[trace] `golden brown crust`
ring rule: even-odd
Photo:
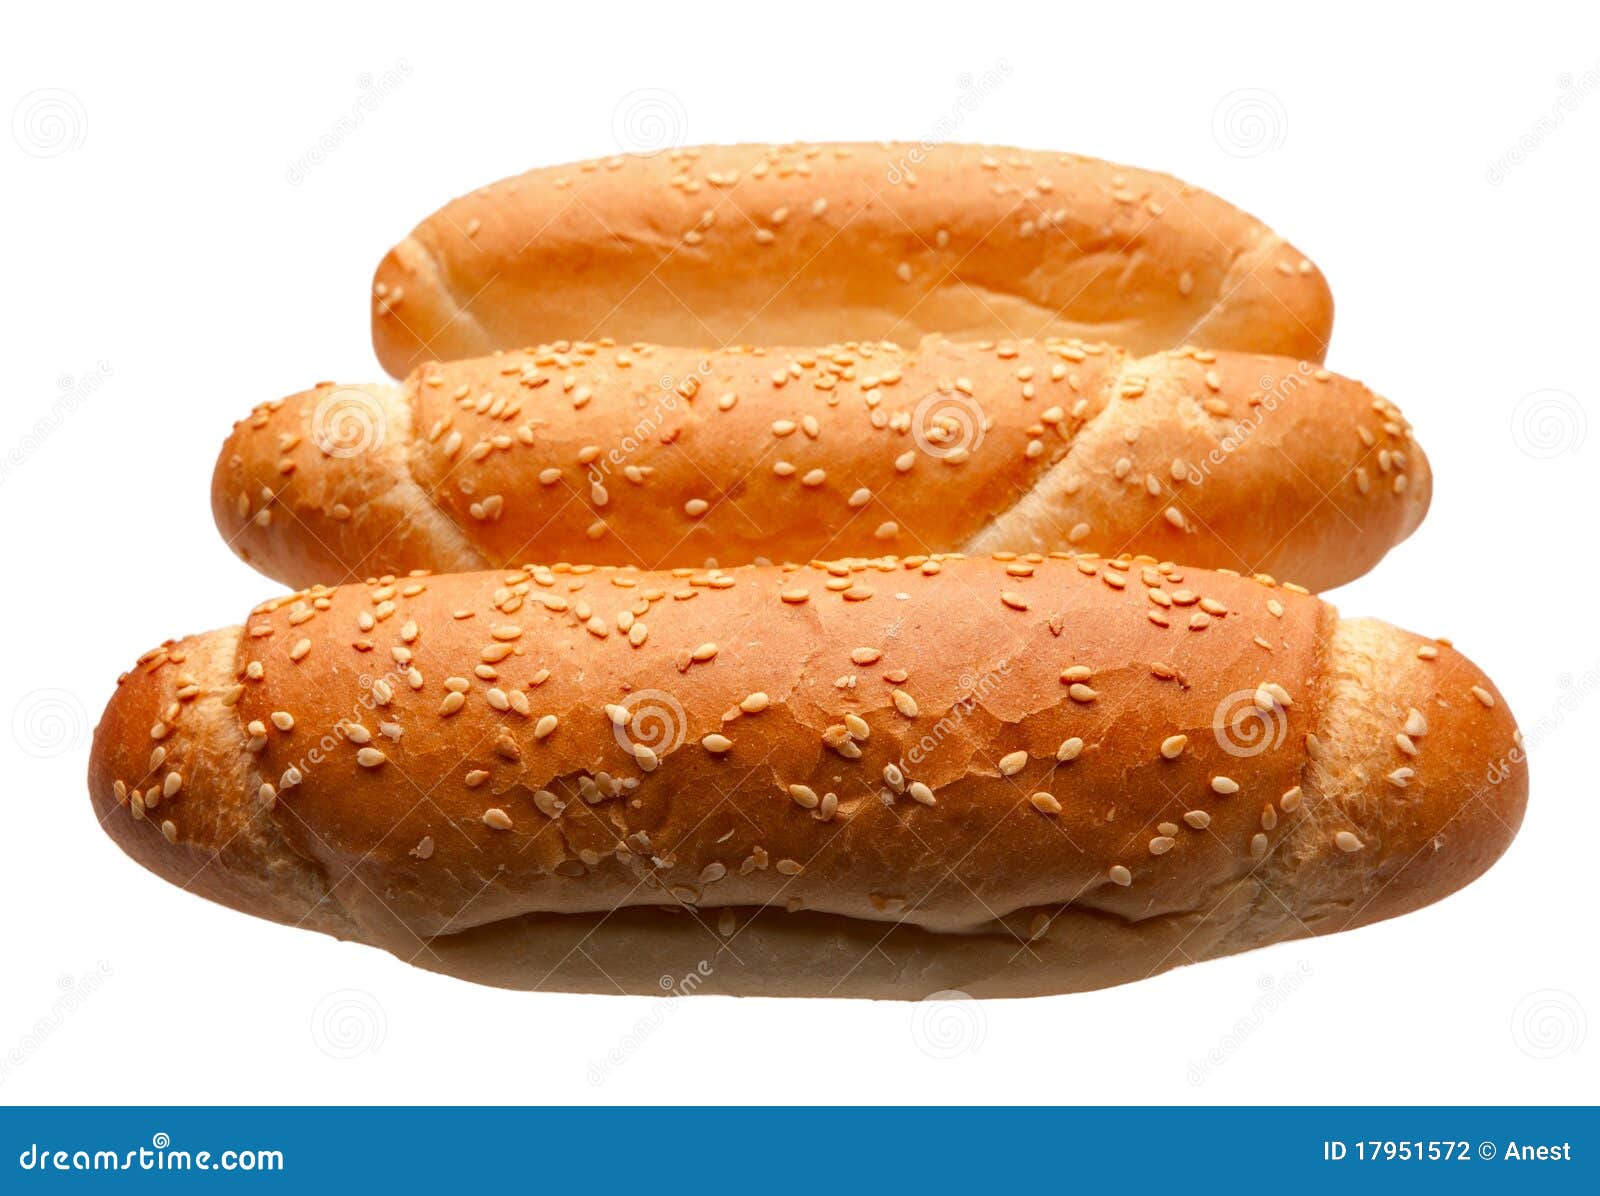
[[[1489,784],[1489,763],[1513,750],[1514,722],[1490,682],[1450,648],[1373,623],[1339,623],[1331,607],[1290,587],[1142,560],[1015,558],[869,561],[655,575],[575,567],[387,580],[275,599],[236,628],[148,653],[118,689],[97,734],[90,786],[106,825],[128,853],[173,880],[206,861],[192,887],[233,906],[374,943],[423,965],[499,984],[650,992],[659,976],[716,956],[715,991],[919,996],[943,986],[1008,996],[1096,987],[1255,945],[1388,916],[1445,895],[1488,867],[1516,831],[1527,785],[1520,762]],[[840,974],[839,959],[878,934],[889,953]]]
[[[1432,491],[1427,463],[1401,414],[1362,385],[1303,361],[1187,348],[1138,359],[1119,349],[1067,341],[972,344],[930,337],[915,348],[856,343],[811,349],[739,349],[706,353],[648,345],[554,346],[420,368],[400,387],[322,387],[257,407],[222,447],[212,489],[218,526],[244,560],[291,585],[341,581],[377,573],[503,566],[532,557],[654,568],[806,559],[833,554],[983,550],[1140,552],[1206,566],[1272,573],[1321,590],[1361,575],[1420,521]]]
[[[1208,193],[1167,176],[1069,154],[956,144],[863,144],[701,147],[533,170],[457,198],[427,219],[381,261],[373,281],[373,339],[380,361],[396,377],[426,360],[462,358],[545,341],[613,337],[682,345],[817,344],[852,336],[910,341],[935,331],[960,339],[1061,336],[1113,341],[1142,354],[1185,343],[1322,360],[1331,327],[1333,304],[1321,272],[1263,224]]]

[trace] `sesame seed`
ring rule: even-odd
[[[1098,696],[1097,691],[1082,683],[1073,683],[1068,690],[1069,696],[1072,700],[1081,703],[1092,703]]]
[[[719,862],[713,861],[704,867],[699,876],[699,882],[702,886],[714,883],[724,878],[727,873],[726,866]]]
[[[482,819],[484,824],[494,830],[507,831],[513,828],[513,821],[504,810],[496,807],[491,807],[483,812]]]
[[[788,788],[788,793],[795,802],[806,809],[814,809],[820,804],[820,799],[817,793],[810,787],[802,784],[790,784]]]
[[[1030,605],[1022,595],[1014,591],[1003,591],[1000,596],[1002,603],[1009,608],[1020,611],[1026,611],[1030,609]]]
[[[1029,799],[1034,808],[1041,813],[1048,815],[1057,815],[1061,813],[1063,808],[1058,799],[1053,795],[1047,792],[1034,792]]]
[[[1167,737],[1162,743],[1160,749],[1161,755],[1165,758],[1171,760],[1181,755],[1187,745],[1188,739],[1186,735],[1178,734]]]
[[[1212,790],[1218,794],[1226,796],[1238,793],[1240,788],[1239,784],[1234,780],[1228,777],[1219,775],[1213,777],[1210,783]]]
[[[918,705],[912,696],[903,690],[896,688],[891,691],[892,700],[899,714],[907,718],[915,718],[918,713]]]
[[[757,691],[746,696],[739,704],[739,708],[746,713],[758,713],[768,708],[770,699],[766,693]]]
[[[1007,754],[1001,758],[997,765],[1002,776],[1012,776],[1021,771],[1028,764],[1028,754],[1024,751],[1018,750]]]
[[[707,642],[696,647],[690,655],[692,660],[698,662],[708,662],[718,654],[719,646],[713,642]]]
[[[367,768],[376,768],[387,760],[385,753],[378,749],[370,747],[362,747],[357,754],[357,761],[360,766]]]
[[[722,735],[713,733],[702,738],[701,742],[703,747],[709,752],[716,754],[726,753],[733,746],[731,740]]]
[[[486,782],[491,775],[488,771],[481,769],[468,770],[463,781],[468,788],[475,788]]]
[[[535,723],[534,736],[536,740],[541,740],[547,737],[557,729],[558,719],[555,714],[544,714]]]
[[[295,724],[292,715],[285,711],[273,711],[270,716],[270,720],[277,729],[282,732],[287,732],[292,730]]]
[[[1132,875],[1128,868],[1120,864],[1112,866],[1109,870],[1108,877],[1113,883],[1125,887],[1132,884]]]
[[[930,787],[922,781],[912,781],[907,791],[910,796],[919,803],[930,807],[936,805],[936,799]]]
[[[1302,802],[1302,790],[1300,786],[1295,786],[1283,794],[1279,801],[1279,806],[1282,811],[1289,813],[1299,808]]]
[[[1056,759],[1060,762],[1068,762],[1077,758],[1084,747],[1084,741],[1079,737],[1070,737],[1063,741],[1056,754]]]
[[[1408,767],[1400,767],[1387,774],[1387,779],[1397,788],[1405,789],[1411,778],[1415,775],[1415,771]]]
[[[1475,685],[1471,687],[1471,694],[1486,708],[1492,708],[1495,703],[1494,696],[1481,686]]]
[[[786,603],[793,604],[801,604],[807,602],[810,593],[804,589],[786,589],[780,595],[781,600]]]
[[[440,717],[449,717],[461,710],[465,704],[465,693],[452,690],[446,694],[439,709]]]
[[[1341,830],[1334,837],[1335,844],[1341,851],[1352,853],[1362,850],[1364,845],[1358,836],[1347,830]]]
[[[1170,836],[1158,835],[1150,840],[1148,846],[1151,855],[1162,855],[1169,851],[1175,846],[1176,840]]]
[[[1414,707],[1409,709],[1404,726],[1404,733],[1414,739],[1426,735],[1429,728],[1424,715]]]
[[[1191,810],[1183,814],[1183,820],[1194,829],[1203,830],[1210,826],[1211,816],[1208,812],[1201,810]]]
[[[1253,858],[1260,859],[1265,856],[1269,846],[1268,835],[1259,832],[1252,836],[1250,844],[1250,851]]]
[[[161,822],[161,832],[169,843],[177,844],[177,830],[173,821],[169,819]]]

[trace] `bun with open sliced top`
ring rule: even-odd
[[[457,198],[423,221],[382,259],[372,285],[372,334],[379,360],[396,377],[423,363],[559,340],[637,339],[677,345],[822,344],[850,338],[914,340],[928,332],[966,339],[1060,336],[1112,341],[1143,354],[1187,343],[1322,360],[1331,328],[1333,303],[1321,272],[1270,228],[1215,196],[1169,176],[1070,154],[961,144],[708,145],[531,170]]]

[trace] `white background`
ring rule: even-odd
[[[0,406],[6,652],[0,676],[6,947],[0,974],[0,1101],[1540,1102],[1594,1099],[1600,1011],[1595,919],[1600,626],[1595,620],[1600,226],[1600,19],[1592,5],[1517,4],[1484,21],[1404,6],[1043,5],[989,4],[885,11],[869,4],[741,5],[719,14],[687,4],[545,6],[476,12],[472,6],[207,6],[162,16],[139,6],[23,5],[9,11],[0,65],[3,276],[6,399]],[[1342,608],[1454,639],[1498,680],[1534,741],[1532,803],[1518,842],[1484,879],[1435,908],[1356,933],[1252,953],[1099,994],[952,1008],[829,1001],[629,999],[501,993],[415,971],[376,951],[247,918],[167,886],[124,858],[96,827],[82,784],[89,733],[119,671],[160,638],[236,621],[274,586],[231,558],[212,529],[207,484],[219,441],[251,404],[325,379],[376,380],[365,297],[372,267],[388,246],[446,198],[510,172],[613,152],[634,91],[655,88],[680,141],[950,137],[1087,153],[1169,171],[1229,198],[1285,233],[1327,271],[1339,305],[1329,365],[1371,383],[1410,416],[1438,477],[1431,517],[1374,575],[1333,595]],[[401,77],[352,130],[335,130],[387,71]],[[962,85],[1005,63],[1004,80],[967,112]],[[591,1066],[615,1047],[626,1057],[596,1085]],[[333,146],[291,182],[292,165],[330,137]]]

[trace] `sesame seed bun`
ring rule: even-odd
[[[917,558],[657,574],[575,566],[374,581],[273,599],[238,627],[169,643],[145,655],[120,682],[96,734],[89,781],[97,816],[126,853],[167,879],[245,911],[380,946],[417,965],[499,986],[657,993],[660,977],[698,974],[697,991],[918,998],[942,988],[1009,997],[1096,988],[1276,941],[1363,925],[1437,900],[1476,877],[1504,850],[1519,825],[1528,785],[1512,717],[1491,682],[1450,646],[1370,621],[1340,621],[1332,607],[1290,586],[1137,559]]]
[[[1322,590],[1362,575],[1420,522],[1432,495],[1429,465],[1402,414],[1361,384],[1300,360],[1188,348],[1137,358],[1120,349],[1065,340],[974,343],[932,337],[909,349],[883,343],[707,352],[641,344],[558,345],[418,368],[401,386],[324,386],[256,407],[223,445],[213,479],[213,505],[218,527],[242,558],[270,576],[297,586],[421,568],[455,571],[504,566],[532,557],[651,568],[812,559],[822,555],[1006,550],[1136,552],[1203,566],[1267,573]]]
[[[1185,343],[1322,360],[1331,328],[1333,304],[1321,272],[1263,224],[1214,196],[1168,176],[1068,154],[957,144],[878,144],[691,147],[533,170],[457,198],[424,221],[380,262],[373,283],[373,339],[380,361],[395,377],[430,359],[454,359],[558,339],[640,339],[670,344],[822,344],[849,337],[910,340],[935,331],[961,339],[1059,336],[1112,341],[1141,354]]]

